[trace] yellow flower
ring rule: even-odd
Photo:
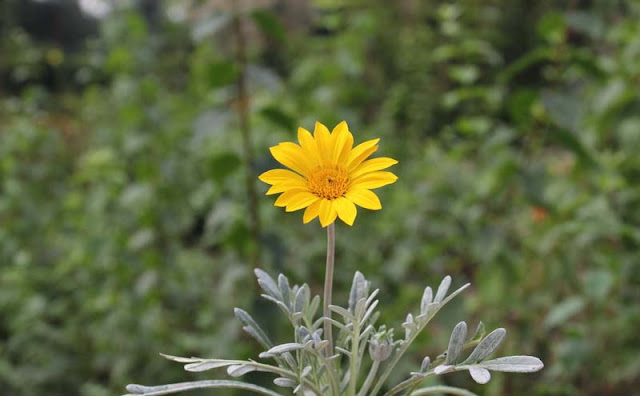
[[[397,181],[397,177],[392,172],[380,171],[398,163],[394,159],[385,157],[366,159],[378,149],[379,139],[370,140],[353,147],[354,140],[346,122],[342,121],[330,132],[323,124],[316,122],[313,136],[304,128],[298,128],[298,138],[300,145],[288,141],[269,148],[275,160],[292,170],[280,169],[270,170],[260,175],[259,179],[273,186],[265,194],[280,194],[274,206],[285,207],[287,212],[295,211],[306,208],[302,221],[307,223],[318,217],[323,228],[329,225],[338,217],[348,225],[352,225],[357,214],[356,205],[373,210],[378,210],[382,208],[379,198],[372,190]]]

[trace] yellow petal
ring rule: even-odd
[[[270,195],[284,192],[288,190],[295,189],[307,189],[307,181],[299,175],[289,171],[291,175],[285,179],[275,182],[272,186],[266,193],[266,195]]]
[[[381,187],[393,183],[398,179],[397,176],[390,172],[382,171],[375,172],[371,172],[361,176],[351,182],[351,188],[365,189],[369,190]]]
[[[309,160],[305,155],[301,147],[291,142],[284,142],[270,148],[271,153],[276,160],[282,164],[303,175],[307,174],[312,165]]]
[[[343,196],[333,201],[338,215],[341,220],[350,226],[352,226],[357,214],[357,210],[353,202]]]
[[[361,163],[373,153],[378,149],[377,144],[380,139],[373,139],[360,144],[351,151],[347,160],[347,166],[349,170],[354,170]]]
[[[287,212],[291,212],[299,210],[305,208],[316,201],[321,199],[319,197],[311,193],[307,192],[302,192],[293,196],[288,202],[286,209]]]
[[[394,159],[386,157],[381,157],[364,161],[356,168],[350,173],[351,178],[356,178],[369,172],[378,171],[389,167],[398,163],[398,161]]]
[[[352,146],[353,141],[353,137],[349,131],[346,121],[342,121],[334,128],[331,134],[333,142],[333,150],[332,154],[331,159],[334,163],[338,163],[342,155],[343,151],[345,147],[349,142],[349,137]],[[349,151],[351,148],[349,146]]]
[[[293,179],[280,182],[276,183],[267,191],[265,195],[270,195],[284,192],[293,189],[307,189],[307,184],[304,179],[300,178],[302,180]]]
[[[289,170],[283,169],[274,169],[265,172],[260,175],[259,179],[264,182],[272,185],[276,184],[280,182],[286,181],[297,178],[304,180],[301,176]]]
[[[321,158],[319,154],[318,147],[313,137],[309,131],[303,128],[298,128],[298,140],[301,146],[309,157],[314,161],[316,166],[321,165],[322,163]]]
[[[353,136],[351,132],[347,131],[347,139],[343,146],[342,151],[339,157],[338,162],[340,164],[345,164],[347,161],[350,153],[351,153],[353,146],[354,140]]]
[[[320,207],[322,200],[317,200],[317,201],[308,206],[305,211],[303,217],[303,221],[305,225],[314,219],[319,215]]]
[[[319,213],[319,217],[322,227],[326,227],[335,221],[337,215],[337,211],[333,205],[333,201],[322,199],[320,204]]]
[[[288,205],[291,201],[294,196],[301,193],[306,192],[308,192],[304,189],[293,189],[282,193],[275,202],[274,206],[280,207],[284,207]]]
[[[316,122],[314,132],[314,138],[316,142],[320,156],[321,160],[325,163],[329,162],[330,157],[331,153],[331,137],[329,132],[326,126],[319,122]]]
[[[364,208],[374,210],[380,210],[382,207],[379,199],[376,194],[371,191],[365,189],[352,187],[345,195],[346,197],[354,203]]]

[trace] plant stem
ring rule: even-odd
[[[350,378],[347,393],[348,396],[355,396],[356,392],[357,379],[359,368],[358,364],[359,362],[359,354],[358,356],[359,348],[360,326],[359,319],[357,316],[353,323],[353,334],[351,342],[352,346],[351,350],[351,354],[349,358],[350,362]]]
[[[406,395],[410,395],[415,389],[418,386],[429,376],[434,375],[432,370],[428,372],[423,376],[414,376],[407,379],[401,382],[385,393],[383,396],[391,396],[395,395],[408,388]]]
[[[366,379],[363,385],[358,394],[358,396],[366,396],[369,389],[377,373],[378,369],[380,365],[380,361],[376,360],[374,360],[372,366]]]
[[[330,387],[332,391],[331,395],[339,396],[339,381],[337,377],[337,373],[335,371],[333,362],[328,360],[326,356],[322,352],[318,351],[316,356],[322,361],[325,368],[325,373]]]
[[[331,312],[329,308],[331,304],[335,253],[335,223],[331,223],[327,228],[327,251],[326,266],[324,290],[323,303],[324,331],[325,339],[329,341],[327,349],[327,356],[333,356],[333,349],[332,326],[330,320],[331,316]]]
[[[385,366],[385,369],[379,378],[377,382],[370,395],[371,396],[375,396],[379,392],[387,378],[400,359],[404,354],[408,348],[418,335],[424,328],[437,312],[437,310],[430,315],[410,337],[395,354],[390,363]]]

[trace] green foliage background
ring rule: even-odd
[[[473,385],[464,373],[441,379],[486,395],[621,395],[640,388],[640,127],[640,5],[633,0],[553,1],[499,0],[417,1],[310,0],[305,17],[257,0],[254,9],[241,10],[247,67],[239,60],[233,9],[177,0],[164,2],[162,18],[153,24],[134,6],[120,6],[99,24],[99,35],[74,52],[52,42],[35,40],[12,21],[10,5],[3,9],[0,108],[0,393],[14,395],[106,395],[122,393],[127,382],[154,384],[200,378],[159,357],[157,353],[231,358],[257,356],[258,346],[242,333],[231,308],[239,306],[254,314],[283,341],[275,310],[259,299],[251,270],[255,263],[273,273],[281,272],[322,292],[325,235],[317,222],[303,226],[300,213],[283,213],[256,180],[261,227],[257,244],[249,224],[246,177],[276,166],[267,147],[295,137],[297,125],[312,129],[315,119],[332,126],[345,118],[358,141],[381,137],[381,154],[399,159],[397,183],[380,191],[382,212],[360,211],[354,228],[339,224],[335,300],[343,301],[354,270],[359,269],[381,290],[383,319],[399,326],[405,314],[418,305],[422,288],[451,273],[455,284],[473,283],[455,309],[449,307],[403,363],[408,373],[427,355],[435,356],[444,349],[452,324],[467,317],[509,330],[503,353],[540,355],[547,367],[535,376],[496,375],[488,386]],[[250,148],[256,157],[248,168],[236,82],[240,77],[248,82]],[[189,5],[195,10],[178,19],[176,12]]]

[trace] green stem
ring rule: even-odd
[[[365,381],[363,385],[358,394],[358,396],[366,396],[369,389],[374,380],[380,365],[380,361],[374,359],[373,364]]]
[[[408,348],[418,335],[435,315],[437,312],[432,313],[422,324],[410,337],[404,344],[399,351],[395,353],[395,355],[390,363],[385,366],[385,369],[379,379],[369,396],[375,396],[380,390],[389,375],[400,359],[407,350]]]
[[[324,290],[323,303],[324,329],[324,333],[325,339],[329,341],[327,349],[327,356],[333,356],[333,349],[332,326],[330,320],[331,316],[331,312],[329,308],[331,304],[335,253],[335,223],[331,223],[327,228],[327,251],[326,266]]]
[[[423,376],[412,377],[400,383],[382,396],[391,396],[407,388],[409,388],[406,394],[410,395],[414,392],[416,388],[420,386],[423,381],[428,377],[433,374],[433,370],[430,370]],[[474,347],[479,344],[480,340],[472,340],[463,346],[463,350],[465,350]],[[435,367],[439,365],[445,361],[445,358],[439,358],[431,362],[431,367]]]
[[[353,322],[354,327],[353,330],[353,334],[350,360],[350,377],[347,395],[351,396],[355,396],[356,392],[357,378],[359,369],[358,365],[359,361],[359,345],[360,327],[359,318],[355,318],[357,319]]]
[[[326,356],[321,352],[317,352],[317,357],[324,363],[322,363],[325,367],[325,374],[327,378],[329,385],[332,391],[331,395],[339,396],[339,382],[337,377],[337,373],[335,371],[333,362],[327,360]]]
[[[418,386],[429,376],[434,372],[430,371],[423,376],[415,376],[407,379],[401,382],[385,393],[383,396],[392,396],[399,393],[405,389],[410,388],[406,394],[410,395],[413,390]]]

